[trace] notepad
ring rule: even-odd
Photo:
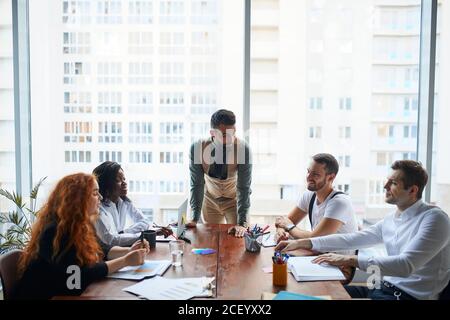
[[[288,261],[288,265],[293,275],[297,281],[316,281],[339,280],[345,280],[345,277],[338,267],[333,266],[329,265],[322,265],[311,263],[318,256],[308,256],[306,257],[291,257]]]
[[[273,247],[277,245],[276,241],[275,240],[275,234],[271,234],[273,233],[263,236],[262,246],[263,245],[265,247]]]
[[[163,275],[164,273],[171,264],[171,261],[167,260],[145,260],[144,264],[139,266],[130,266],[123,268],[112,274],[107,276],[110,278],[122,279],[131,280],[141,280],[148,277],[152,277],[158,275]]]

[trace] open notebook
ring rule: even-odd
[[[291,272],[297,281],[315,281],[338,280],[345,280],[345,277],[338,267],[327,265],[322,264],[322,265],[311,263],[318,256],[308,256],[306,257],[290,257],[288,260],[288,267],[290,268]]]
[[[123,268],[112,274],[107,276],[110,278],[122,279],[131,280],[140,280],[148,277],[152,277],[158,275],[163,275],[164,273],[171,264],[171,261],[167,260],[145,260],[144,264],[139,266],[131,266]]]

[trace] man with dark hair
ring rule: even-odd
[[[186,224],[187,227],[195,227],[202,214],[205,223],[221,224],[225,223],[235,225],[228,230],[237,237],[243,237],[247,226],[250,203],[251,183],[251,174],[252,170],[250,149],[245,142],[235,137],[235,127],[236,119],[233,112],[222,109],[215,112],[211,118],[210,138],[193,143],[190,150],[190,203],[193,215],[191,221]]]
[[[333,182],[339,170],[339,165],[336,159],[330,154],[322,153],[313,156],[307,172],[307,191],[302,194],[296,207],[289,213],[287,217],[278,217],[275,224],[277,231],[275,238],[277,242],[291,238],[297,239],[314,237],[338,233],[347,233],[357,231],[357,224],[352,205],[349,196],[333,188]],[[295,226],[308,215],[311,225],[311,231],[303,230]],[[355,253],[352,251],[344,253]]]
[[[330,253],[319,256],[312,262],[323,263],[343,267],[357,267],[364,271],[369,269],[379,275],[379,286],[374,288],[351,286],[345,288],[353,298],[365,298],[389,300],[438,299],[450,281],[450,220],[447,214],[439,208],[425,203],[421,199],[422,193],[428,179],[428,174],[419,162],[408,160],[396,161],[391,167],[392,171],[385,186],[385,202],[396,205],[396,211],[374,225],[364,230],[349,234],[333,235],[315,238],[280,242],[276,249],[286,251],[301,249],[310,249],[323,252],[329,251],[367,248],[382,243],[386,246],[387,256],[341,255]]]

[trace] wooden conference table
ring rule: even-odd
[[[288,273],[288,284],[284,287],[277,287],[272,285],[272,274],[263,272],[263,267],[272,267],[273,248],[261,248],[261,253],[252,253],[245,250],[244,238],[236,238],[226,233],[230,225],[208,225],[199,225],[194,229],[186,230],[186,237],[191,240],[191,244],[186,243],[183,258],[183,266],[177,268],[171,267],[165,272],[164,277],[171,278],[194,277],[216,277],[214,295],[216,296],[207,299],[230,299],[241,300],[245,299],[260,300],[263,292],[269,292],[276,293],[283,290],[309,295],[322,296],[329,296],[333,299],[351,299],[339,281],[305,282],[297,282],[292,275]],[[112,279],[106,279],[90,285],[81,296],[77,297],[60,296],[55,299],[84,299],[93,300],[137,299],[136,296],[122,290],[136,282],[126,280]],[[171,260],[168,243],[158,242],[155,249],[148,254],[147,259],[154,260]],[[203,255],[196,255],[191,252],[191,248],[211,248],[216,250],[217,254]]]

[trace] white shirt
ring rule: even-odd
[[[130,201],[123,201],[120,197],[117,205],[109,200],[102,202],[101,201],[99,217],[96,222],[96,228],[97,234],[101,241],[109,245],[116,246],[128,246],[134,243],[139,237],[141,231],[149,230],[150,224],[141,211],[134,206]],[[120,234],[119,232],[124,232]]]
[[[382,278],[414,297],[421,299],[437,299],[450,280],[450,220],[447,214],[439,208],[429,205],[420,200],[401,213],[397,211],[389,215],[385,219],[366,229],[352,234],[333,235],[311,239],[314,250],[322,251],[365,248],[381,243],[385,245],[388,256],[382,257],[358,255],[359,269],[366,271],[368,266],[379,266]]]
[[[336,233],[340,234],[343,233],[350,233],[358,230],[355,214],[349,196],[345,194],[338,194],[332,200],[331,198],[337,191],[333,190],[324,201],[319,205],[317,204],[318,200],[316,196],[312,211],[312,229],[316,228],[323,218],[328,218],[337,220],[343,223]],[[309,204],[314,194],[312,191],[306,191],[300,196],[297,207],[308,214]]]

